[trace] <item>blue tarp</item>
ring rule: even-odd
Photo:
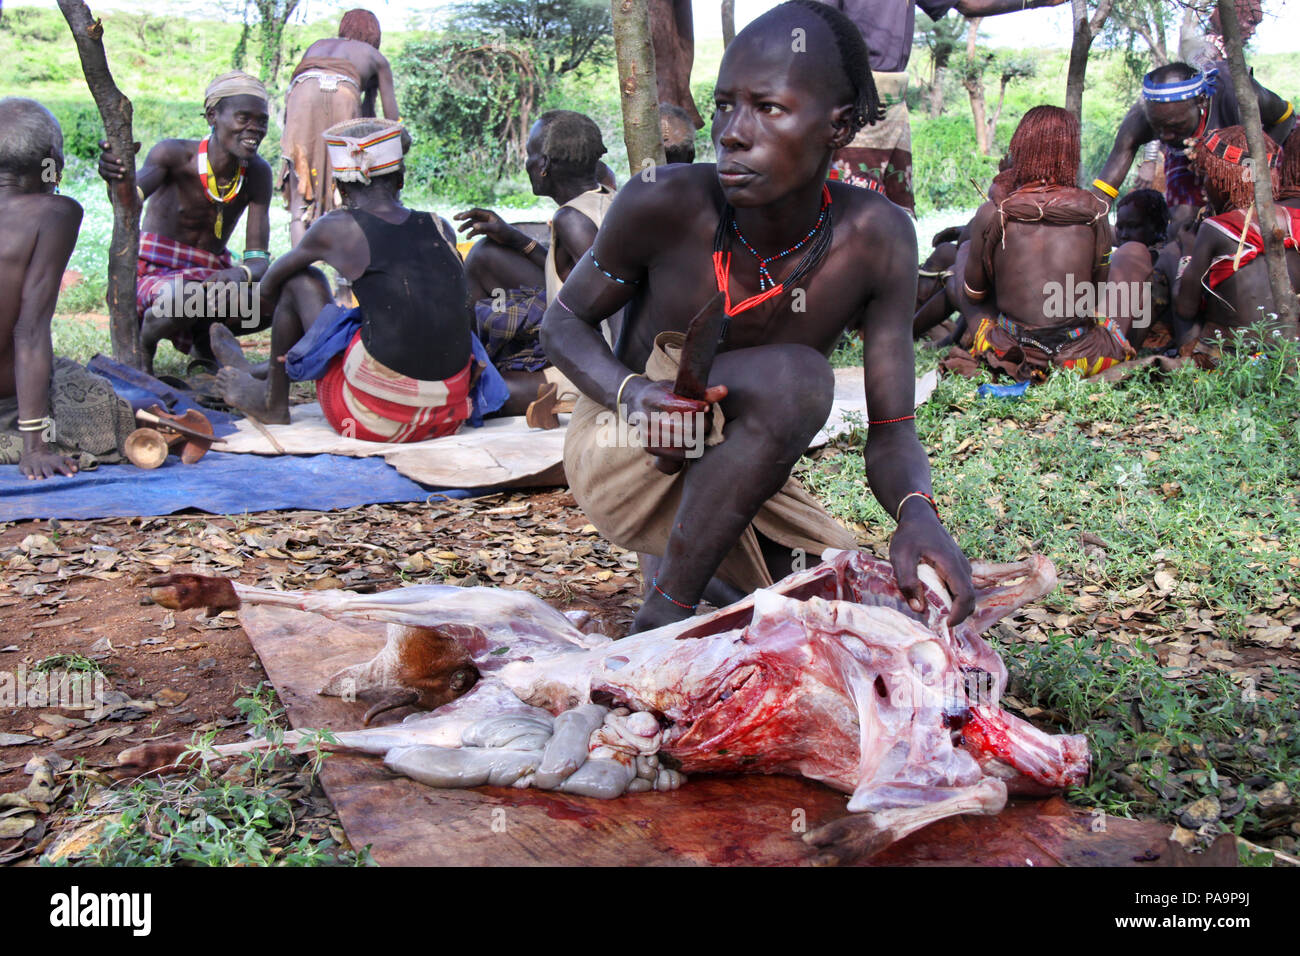
[[[174,455],[159,469],[145,470],[125,463],[43,480],[27,480],[17,465],[0,466],[0,521],[167,515],[190,508],[219,515],[282,509],[334,510],[367,504],[471,497],[466,490],[430,490],[407,478],[378,457],[365,458],[331,455],[265,457],[260,455],[223,453],[213,450],[195,465],[185,465]],[[138,409],[157,403],[177,414],[196,407],[211,421],[216,437],[234,433],[236,416],[197,406],[194,393],[171,385],[99,354],[86,367],[109,380],[117,393]],[[474,493],[490,494],[489,488]]]
[[[81,519],[104,517],[165,515],[187,509],[195,509],[219,515],[281,509],[335,510],[363,504],[418,501],[442,497],[467,497],[464,491],[431,491],[403,476],[379,457],[363,458],[330,455],[269,457],[211,451],[197,464],[186,466],[174,455],[159,469],[143,470],[129,464],[107,465],[69,477],[28,480],[16,465],[0,466],[0,522],[40,518]]]

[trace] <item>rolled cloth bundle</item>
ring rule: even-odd
[[[250,95],[258,97],[265,102],[269,100],[266,88],[258,79],[244,72],[235,70],[218,76],[209,85],[205,91],[204,107],[205,111],[216,107],[220,100],[238,95]]]
[[[324,134],[334,178],[339,181],[369,184],[373,177],[397,172],[403,168],[403,158],[410,146],[410,135],[399,121],[376,118],[364,118],[345,121],[329,128]]]

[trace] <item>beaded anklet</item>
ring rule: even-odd
[[[677,607],[691,611],[695,611],[698,607],[698,602],[693,605],[686,604],[675,599],[669,595],[657,584],[657,575],[652,581],[652,589]]]
[[[881,420],[869,420],[868,423],[869,426],[889,424],[912,420],[916,418],[915,414],[903,416],[903,417]]]

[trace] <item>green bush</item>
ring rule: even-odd
[[[995,147],[993,156],[980,156],[975,148],[973,122],[969,115],[944,115],[934,119],[914,120],[912,134],[913,160],[913,183],[918,215],[949,207],[966,208],[979,204],[983,199],[971,183],[971,177],[984,189],[996,172],[1001,150]]]

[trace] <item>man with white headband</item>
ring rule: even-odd
[[[229,304],[236,296],[208,297],[217,284],[255,282],[268,266],[269,209],[272,187],[271,167],[256,154],[268,127],[268,96],[264,85],[250,74],[234,71],[218,76],[205,91],[204,114],[211,131],[202,140],[164,139],[150,150],[135,177],[142,201],[146,201],[140,238],[137,288],[142,344],[149,372],[160,340],[170,338],[178,350],[200,359],[211,359],[206,326],[220,320],[242,335],[265,325],[248,315],[231,315]],[[98,173],[110,183],[124,177],[126,160],[114,154],[104,140]],[[236,264],[226,246],[246,210],[248,214],[242,264]]]
[[[1206,201],[1199,175],[1188,164],[1184,146],[1206,133],[1243,122],[1225,61],[1200,70],[1179,61],[1158,68],[1144,76],[1141,100],[1132,107],[1121,124],[1111,152],[1099,176],[1091,182],[1094,193],[1110,202],[1115,199],[1140,146],[1147,143],[1150,156],[1144,154],[1144,161],[1153,161],[1162,152],[1166,184],[1165,193],[1171,216],[1171,235],[1176,231],[1176,223],[1188,217]],[[1295,122],[1292,104],[1253,80],[1265,132],[1277,142],[1282,142]]]
[[[404,208],[399,197],[404,181],[404,156],[412,141],[404,127],[396,121],[360,118],[335,125],[324,133],[333,177],[344,204],[314,221],[294,250],[276,260],[261,279],[262,311],[273,316],[272,357],[265,381],[255,375],[232,334],[219,324],[212,327],[212,347],[223,364],[217,382],[227,403],[266,423],[289,422],[289,380],[314,380],[323,414],[339,434],[370,441],[413,442],[451,434],[472,414],[471,389],[476,363],[468,309],[466,279],[450,225],[436,216]],[[326,277],[312,264],[325,261],[351,283],[360,308],[344,309],[333,303]]]

